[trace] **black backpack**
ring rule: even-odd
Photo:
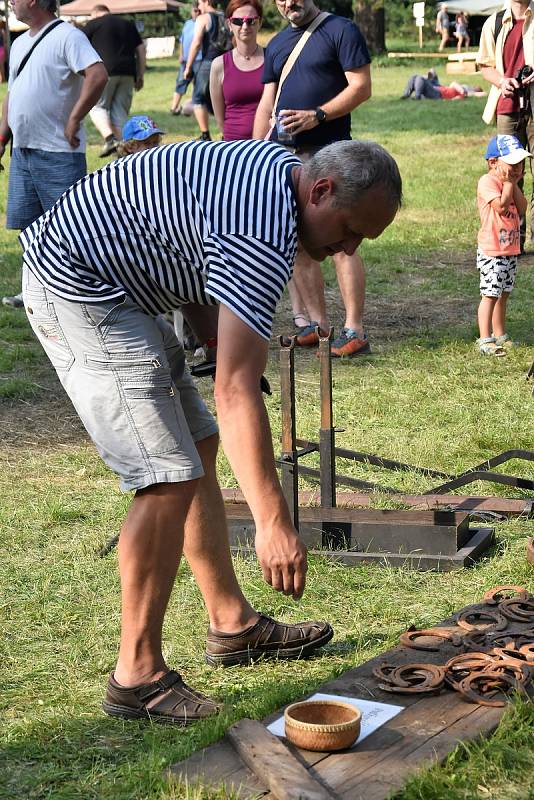
[[[209,50],[217,51],[217,56],[232,49],[233,45],[232,36],[228,28],[225,23],[224,15],[220,12],[209,12],[212,23],[211,27],[208,33],[209,37]]]

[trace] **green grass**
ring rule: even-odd
[[[7,800],[199,800],[225,798],[224,793],[171,785],[165,777],[165,768],[221,737],[228,725],[244,716],[259,718],[390,647],[409,624],[431,626],[496,584],[511,582],[534,588],[533,574],[524,557],[526,537],[533,534],[531,520],[517,519],[496,525],[496,546],[473,568],[443,575],[366,567],[348,570],[315,556],[311,561],[307,591],[298,605],[263,584],[257,563],[236,559],[236,569],[250,601],[267,613],[287,619],[329,618],[337,635],[319,658],[303,663],[262,665],[244,669],[210,670],[202,662],[206,615],[187,564],[181,567],[165,625],[166,658],[196,686],[227,703],[223,717],[182,731],[110,720],[98,710],[107,674],[114,666],[119,624],[119,592],[115,552],[101,560],[95,552],[118,528],[129,503],[84,436],[21,312],[3,308],[0,312],[0,525],[3,545],[0,567],[2,722],[0,798]],[[475,191],[490,130],[480,120],[484,101],[475,99],[459,103],[403,102],[398,99],[409,73],[429,68],[420,62],[373,69],[374,98],[354,114],[354,135],[379,140],[396,155],[404,177],[405,204],[397,220],[380,240],[362,247],[368,277],[367,320],[374,355],[359,362],[334,364],[334,411],[340,445],[454,473],[510,447],[532,448],[532,400],[524,375],[534,357],[532,321],[533,259],[522,260],[517,285],[509,305],[509,330],[520,344],[503,362],[480,359],[474,347],[477,280],[474,259],[477,224]],[[492,739],[460,748],[443,764],[412,779],[397,800],[526,800],[533,797],[533,706],[522,704],[510,711]],[[175,76],[171,62],[159,62],[149,68],[146,89],[134,99],[134,111],[150,113],[168,132],[168,142],[196,135],[194,122],[167,114]],[[317,360],[299,352],[297,390],[300,436],[315,439],[319,425]],[[413,492],[429,489],[434,483],[415,472],[385,474],[362,465],[346,463],[341,468],[351,474]],[[18,292],[20,252],[16,234],[0,228],[1,293]],[[280,436],[278,367],[274,347],[267,372],[275,393],[266,402],[276,442]],[[89,126],[89,166],[98,168],[99,138]],[[331,270],[326,270],[335,325],[342,323]],[[220,455],[221,484],[236,485],[229,466]],[[514,461],[502,469],[532,477],[528,464]],[[0,177],[0,214],[5,213],[5,172]],[[373,504],[384,508],[392,502],[378,492]],[[203,380],[201,389],[211,404],[211,383]],[[287,319],[287,315],[276,320],[275,330],[281,332]],[[495,487],[498,494],[519,496],[523,494]],[[488,485],[473,486],[472,491],[488,492]]]

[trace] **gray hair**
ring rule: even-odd
[[[371,141],[354,140],[336,142],[321,149],[307,162],[303,166],[303,174],[313,182],[322,177],[334,178],[336,206],[346,208],[352,206],[368,190],[375,187],[383,188],[398,209],[402,203],[402,180],[397,164],[391,155],[380,145]]]
[[[44,10],[54,14],[58,13],[59,0],[37,0],[37,6],[42,10]]]

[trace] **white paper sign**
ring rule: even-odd
[[[416,18],[423,18],[425,14],[425,2],[416,2],[414,3],[413,4],[413,16]]]
[[[336,700],[346,702],[360,710],[362,715],[361,722],[361,731],[359,737],[352,747],[356,747],[360,742],[388,721],[400,713],[405,707],[364,700],[357,698],[317,693],[307,699],[312,701],[319,700]],[[284,717],[281,716],[268,726],[267,730],[280,737],[285,736],[285,726]]]
[[[424,27],[425,23],[425,22],[424,18],[416,18],[415,23],[417,27]]]

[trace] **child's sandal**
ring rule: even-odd
[[[514,347],[514,343],[510,336],[506,333],[501,336],[495,337],[495,342],[497,346],[508,349]]]
[[[477,340],[477,345],[478,343],[480,353],[483,355],[487,355],[499,357],[505,356],[506,354],[505,350],[501,346],[497,345],[495,337],[485,337]]]

